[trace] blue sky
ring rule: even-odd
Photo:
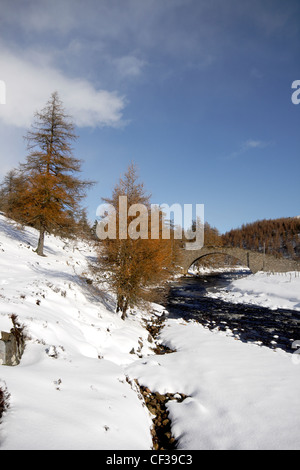
[[[26,150],[22,137],[32,122],[33,113],[44,106],[53,91],[57,90],[66,108],[73,115],[79,137],[74,150],[75,156],[84,160],[82,176],[98,181],[86,198],[89,216],[93,220],[102,197],[109,197],[113,187],[132,160],[137,164],[141,179],[152,196],[152,203],[205,204],[205,220],[222,232],[259,219],[295,216],[300,214],[299,178],[300,172],[300,106],[292,103],[292,82],[300,79],[300,0],[113,0],[48,0],[22,1],[0,0],[0,79],[6,83],[6,104],[0,104],[0,177],[25,158]]]

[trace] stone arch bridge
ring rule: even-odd
[[[277,272],[300,271],[300,263],[295,261],[279,258],[274,256],[240,248],[230,247],[204,247],[199,250],[183,250],[181,264],[184,274],[186,274],[191,266],[197,261],[204,257],[216,254],[221,254],[228,255],[240,261],[243,266],[247,266],[253,274],[259,271],[272,271]]]

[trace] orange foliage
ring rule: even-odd
[[[43,255],[44,236],[45,232],[65,234],[75,228],[76,217],[80,211],[79,203],[83,196],[85,188],[93,183],[86,181],[82,181],[74,175],[80,171],[81,162],[72,155],[71,141],[75,140],[74,125],[65,113],[56,91],[43,110],[35,114],[35,122],[30,131],[26,134],[27,146],[29,152],[25,163],[21,164],[18,173],[14,175],[15,187],[8,201],[9,209],[13,217],[20,222],[33,226],[39,230],[40,234],[37,250],[38,255]]]
[[[222,236],[224,244],[259,251],[261,252],[265,250],[266,253],[281,257],[282,256],[296,260],[300,258],[300,218],[282,218],[270,220],[261,220],[250,224],[244,225],[240,228],[232,230]]]
[[[128,308],[137,305],[142,299],[149,298],[149,288],[156,286],[167,280],[174,271],[177,249],[177,244],[173,236],[168,240],[163,240],[161,236],[163,222],[161,217],[158,239],[151,239],[151,229],[150,210],[145,219],[140,221],[147,226],[147,237],[134,239],[129,236],[125,239],[121,238],[118,230],[116,230],[116,238],[102,240],[99,247],[99,259],[102,267],[109,276],[108,280],[111,287],[115,292],[117,297],[117,311],[121,311],[124,320]],[[130,165],[127,172],[114,189],[112,198],[104,200],[116,209],[116,224],[118,228],[120,219],[119,196],[127,196],[128,208],[133,204],[142,204],[149,209],[149,196],[146,195],[142,184],[137,183],[137,175],[134,165]],[[134,222],[135,217],[127,215],[127,228]]]

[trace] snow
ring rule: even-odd
[[[16,367],[0,366],[0,387],[6,387],[10,395],[10,405],[3,415],[0,425],[0,450],[59,449],[149,450],[153,447],[150,431],[151,417],[140,396],[134,378],[153,391],[187,394],[188,398],[181,403],[170,401],[168,406],[172,422],[172,432],[178,440],[180,449],[299,449],[300,421],[300,366],[299,355],[252,344],[243,343],[233,337],[230,331],[209,330],[193,321],[167,319],[158,340],[177,351],[170,354],[155,355],[144,323],[163,313],[163,307],[152,305],[156,313],[135,309],[124,322],[115,311],[114,297],[108,292],[98,290],[95,275],[92,284],[86,282],[85,277],[92,278],[88,264],[96,258],[93,245],[83,241],[72,242],[49,236],[46,240],[46,257],[38,257],[34,251],[37,241],[37,232],[31,228],[20,229],[0,214],[0,331],[9,331],[12,326],[10,316],[13,312],[25,327],[28,338],[21,362]],[[273,306],[281,300],[299,307],[299,278],[263,276],[259,273],[253,280],[253,285],[263,286],[263,294],[269,291]],[[240,295],[245,290],[249,297],[256,297],[256,291],[238,283]]]
[[[148,361],[138,360],[128,367],[130,374],[138,377],[140,383],[161,393],[179,391],[190,396],[182,403],[171,401],[168,405],[173,425],[172,432],[179,441],[181,449],[226,450],[243,449],[299,449],[300,411],[299,389],[300,383],[299,367],[292,360],[293,355],[278,351],[274,352],[266,347],[260,347],[254,344],[245,344],[224,333],[203,328],[200,324],[191,322],[187,323],[179,320],[168,320],[168,326],[162,331],[161,340],[170,347],[178,349],[176,353],[164,355],[154,364],[151,359],[151,367],[145,367]]]
[[[275,273],[265,272],[259,272],[233,281],[228,287],[216,292],[207,293],[209,297],[218,298],[234,303],[242,303],[258,305],[275,310],[279,308],[296,310],[300,312],[300,272]]]
[[[195,275],[214,274],[227,272],[229,273],[233,272],[237,272],[239,273],[243,272],[246,274],[251,272],[250,269],[245,266],[225,266],[212,268],[207,266],[203,266],[199,265],[199,266],[192,265],[188,270],[188,274]]]
[[[109,298],[104,302],[97,298],[91,288],[82,278],[88,271],[88,259],[95,255],[87,243],[67,243],[57,238],[48,236],[46,242],[46,257],[39,257],[32,251],[36,246],[37,234],[34,229],[19,230],[0,215],[0,241],[1,261],[0,284],[0,330],[9,331],[12,326],[10,314],[17,314],[19,322],[25,325],[29,340],[20,364],[14,367],[0,366],[0,386],[5,384],[10,395],[10,406],[3,418],[0,427],[0,449],[116,449],[151,448],[152,443],[149,431],[150,419],[137,394],[133,384],[128,383],[122,364],[128,364],[138,356],[130,354],[132,348],[138,349],[142,339],[144,354],[151,353],[148,333],[143,326],[141,315],[132,316],[125,322],[113,313],[114,299]]]

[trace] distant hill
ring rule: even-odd
[[[266,219],[243,225],[239,228],[231,230],[223,235],[222,240],[224,245],[244,248],[262,252],[264,251],[268,254],[295,260],[300,260],[300,216],[295,217],[272,219],[268,220]]]

